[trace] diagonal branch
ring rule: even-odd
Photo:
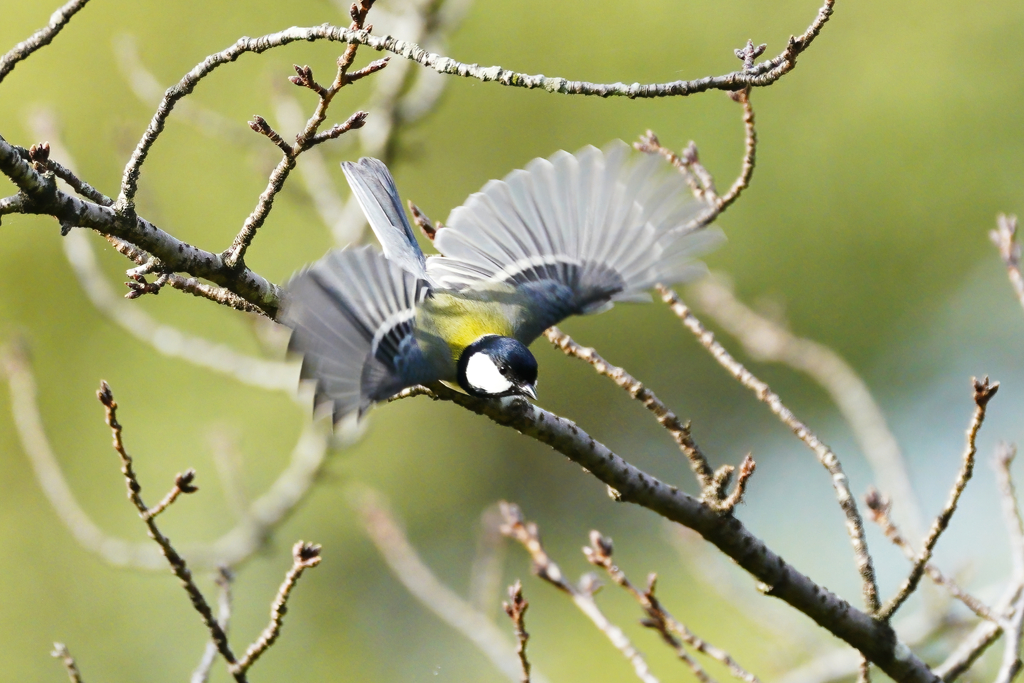
[[[89,0],[71,0],[52,14],[47,25],[33,33],[30,37],[14,46],[13,48],[0,58],[0,83],[12,71],[19,62],[26,59],[37,50],[49,44],[67,24],[75,14],[83,8]]]
[[[489,401],[467,396],[441,385],[433,385],[431,394],[435,399],[448,400],[550,446],[578,464],[590,474],[607,485],[617,500],[637,504],[696,531],[761,582],[765,594],[781,599],[860,651],[891,677],[904,683],[935,681],[935,677],[925,664],[900,642],[890,626],[874,619],[800,573],[771,550],[735,517],[722,515],[683,492],[632,466],[573,423],[518,398]],[[422,391],[408,395],[423,395]]]
[[[14,182],[26,197],[23,213],[54,216],[63,225],[95,229],[102,234],[119,238],[158,258],[167,272],[185,272],[221,285],[251,304],[262,314],[275,317],[280,301],[280,288],[247,268],[235,270],[227,268],[221,255],[206,251],[178,239],[141,217],[125,218],[113,208],[70,195],[57,188],[54,175],[37,172],[21,153],[22,149],[0,138],[0,171]]]
[[[976,438],[985,417],[988,401],[998,392],[999,382],[990,383],[987,377],[982,380],[973,379],[975,410],[967,432],[967,442],[962,461],[962,465],[944,508],[934,521],[924,542],[922,550],[917,556],[910,574],[901,586],[897,593],[878,613],[878,618],[887,622],[916,589],[928,563],[938,539],[947,527],[956,509],[960,496],[973,473],[976,451]]]
[[[251,645],[239,661],[230,666],[230,671],[237,677],[241,672],[242,676],[266,651],[278,639],[283,623],[283,618],[287,610],[287,602],[294,587],[305,571],[318,565],[321,560],[321,546],[298,541],[292,547],[293,565],[286,575],[272,604],[270,622],[255,642]]]
[[[111,428],[113,446],[121,461],[121,471],[124,476],[129,498],[137,510],[147,529],[149,535],[158,545],[176,577],[180,580],[194,607],[201,617],[221,655],[231,666],[236,664],[236,658],[228,642],[226,633],[200,590],[193,580],[192,573],[186,562],[172,545],[170,541],[157,527],[153,515],[141,498],[141,487],[134,472],[132,459],[126,451],[122,437],[122,427],[117,420],[117,404],[107,383],[103,380],[96,396],[105,408],[107,425]],[[233,671],[234,678],[239,683],[246,683],[245,670],[237,672]]]
[[[707,330],[673,291],[658,285],[662,297],[683,324],[727,371],[745,387],[749,389],[802,441],[812,450],[829,473],[841,508],[847,520],[847,529],[854,551],[857,567],[862,580],[864,601],[869,613],[875,613],[879,607],[878,592],[872,560],[867,548],[862,517],[849,487],[849,481],[836,454],[825,444],[782,403],[780,397],[772,391],[768,385],[753,375],[716,341],[713,333]]]
[[[637,677],[646,683],[659,683],[658,679],[652,674],[644,657],[633,645],[625,633],[602,613],[593,597],[600,586],[596,576],[591,574],[583,577],[579,586],[567,580],[559,567],[543,549],[536,524],[525,520],[517,505],[501,501],[500,506],[504,519],[502,533],[521,544],[530,555],[533,563],[533,572],[539,577],[570,596],[574,603],[612,643],[632,665]]]
[[[590,546],[584,547],[583,551],[589,562],[606,570],[612,580],[630,593],[637,601],[649,617],[643,624],[658,631],[666,642],[675,648],[680,658],[689,665],[699,679],[710,680],[699,665],[689,657],[679,641],[680,639],[698,651],[718,661],[726,667],[733,676],[747,683],[759,683],[759,679],[744,669],[725,651],[705,641],[697,636],[665,610],[655,595],[656,574],[650,573],[646,590],[639,590],[612,560],[613,546],[611,539],[602,535],[596,530],[590,533]]]
[[[911,544],[902,534],[890,516],[891,500],[872,487],[865,496],[865,501],[869,518],[879,526],[886,537],[901,550],[912,563],[917,563],[918,554]],[[935,584],[946,588],[953,597],[959,600],[980,618],[996,622],[1000,620],[989,607],[963,589],[951,578],[942,573],[934,564],[928,563],[924,566],[925,571]]]
[[[709,492],[713,487],[715,472],[702,452],[692,438],[688,424],[683,424],[680,420],[651,390],[629,374],[622,368],[609,364],[593,348],[581,346],[558,328],[554,326],[545,331],[544,336],[555,346],[569,356],[581,359],[593,366],[596,372],[609,378],[626,391],[652,413],[657,421],[668,431],[688,460],[693,471],[701,486],[702,494]]]
[[[924,537],[922,516],[899,445],[889,428],[885,417],[866,383],[842,357],[830,348],[812,340],[796,336],[784,325],[759,314],[737,299],[726,279],[717,275],[702,280],[691,287],[695,306],[741,343],[746,353],[758,362],[779,362],[807,375],[825,389],[849,425],[873,472],[875,481],[883,482],[900,510],[905,512],[907,529],[911,538]]]

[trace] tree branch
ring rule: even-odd
[[[911,562],[916,564],[919,556],[911,544],[902,534],[890,517],[891,501],[872,487],[865,496],[865,502],[869,512],[870,519],[879,525],[885,536],[902,551]],[[955,598],[959,600],[980,618],[998,622],[1000,618],[993,614],[989,607],[963,589],[952,579],[946,576],[933,563],[925,563],[924,570],[936,585],[942,586]]]
[[[0,83],[12,71],[19,62],[24,60],[37,50],[49,44],[67,24],[75,14],[83,8],[89,0],[71,0],[52,14],[46,27],[39,29],[27,39],[17,44],[0,59]]]
[[[917,556],[910,574],[901,586],[897,593],[878,613],[878,618],[887,622],[916,589],[931,557],[934,547],[955,512],[959,498],[973,473],[976,451],[975,443],[977,434],[984,421],[988,401],[998,392],[999,382],[990,383],[987,377],[982,380],[973,379],[975,410],[967,432],[967,443],[962,460],[962,465],[944,508],[934,521],[924,542],[922,550]]]
[[[578,586],[567,580],[556,563],[549,557],[542,546],[536,524],[526,521],[518,506],[503,501],[500,505],[505,522],[501,529],[505,535],[520,543],[530,555],[533,563],[533,570],[536,575],[570,596],[574,603],[612,643],[632,665],[637,677],[646,683],[659,683],[658,679],[652,674],[643,656],[619,627],[610,622],[598,607],[593,595],[599,587],[599,582],[594,575],[585,575]]]
[[[123,217],[113,207],[105,206],[69,195],[56,187],[53,175],[36,172],[27,160],[23,159],[17,147],[0,138],[0,171],[13,180],[27,197],[23,213],[54,216],[64,225],[94,229],[102,234],[120,238],[160,259],[168,272],[186,272],[223,286],[254,306],[260,312],[271,317],[275,317],[280,301],[280,288],[245,267],[235,272],[227,268],[221,256],[185,243],[140,217]]]
[[[923,537],[923,522],[917,497],[913,490],[901,450],[867,384],[839,354],[818,342],[796,336],[784,325],[756,312],[738,300],[725,278],[713,275],[694,284],[691,288],[695,306],[741,343],[746,353],[758,362],[778,362],[804,373],[820,385],[829,395],[850,427],[873,472],[875,481],[884,482],[888,493],[896,503],[897,510],[905,513],[905,524],[912,539]]]
[[[592,531],[590,535],[591,544],[582,550],[590,563],[604,568],[614,582],[622,587],[634,597],[648,616],[643,625],[657,630],[666,642],[676,650],[680,658],[689,665],[698,679],[705,681],[710,679],[700,666],[690,658],[678,640],[682,640],[698,651],[716,660],[725,666],[733,676],[747,683],[759,683],[758,678],[741,667],[727,652],[710,644],[697,636],[664,609],[655,595],[656,574],[649,574],[647,588],[643,590],[638,589],[612,560],[613,545],[611,539],[603,536],[597,531]]]
[[[70,683],[82,683],[82,677],[75,661],[65,644],[59,642],[55,642],[53,651],[51,652],[51,656],[60,660],[68,675]]]
[[[903,683],[935,681],[935,677],[925,664],[898,640],[891,627],[858,610],[796,570],[771,550],[732,515],[719,513],[700,501],[632,466],[570,421],[552,414],[519,398],[489,401],[467,396],[441,385],[434,385],[431,390],[436,398],[450,401],[548,445],[583,467],[587,472],[607,485],[617,500],[637,504],[696,531],[761,582],[765,594],[781,599],[860,651],[891,677]]]
[[[514,631],[517,641],[516,653],[519,658],[522,674],[521,679],[522,683],[530,683],[530,674],[531,666],[527,656],[526,648],[529,638],[529,634],[525,629],[524,615],[530,603],[523,597],[521,581],[517,580],[508,590],[509,601],[503,603],[503,608],[513,623]]]
[[[287,611],[287,602],[292,591],[305,570],[317,566],[321,560],[321,546],[298,541],[292,547],[293,564],[284,579],[272,604],[270,622],[254,643],[250,645],[245,654],[240,660],[229,667],[235,677],[245,673],[255,662],[279,637],[284,615]]]
[[[753,375],[714,339],[714,334],[707,330],[672,290],[658,285],[662,297],[683,324],[727,371],[745,387],[749,389],[802,441],[813,451],[831,476],[832,484],[847,521],[847,529],[854,551],[857,568],[862,579],[863,595],[868,612],[872,614],[878,610],[879,604],[873,563],[867,547],[862,520],[856,501],[850,491],[848,479],[836,454],[825,444],[782,403],[780,397],[772,391],[768,385]]]

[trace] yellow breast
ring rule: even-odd
[[[432,327],[438,336],[450,347],[453,359],[457,360],[466,347],[482,336],[490,334],[510,336],[514,333],[505,304],[465,297],[457,294],[439,292],[421,304],[421,319],[418,326]]]

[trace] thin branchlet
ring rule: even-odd
[[[865,495],[864,499],[869,518],[879,526],[883,533],[894,545],[898,547],[911,562],[916,563],[918,556],[913,546],[904,536],[891,517],[891,500],[872,487]],[[946,589],[952,597],[960,601],[979,617],[992,621],[999,621],[998,617],[993,614],[991,609],[980,600],[966,591],[955,581],[943,573],[937,566],[930,562],[925,565],[925,572],[934,583]]]
[[[253,644],[249,646],[245,654],[237,663],[232,664],[228,667],[236,677],[245,673],[266,651],[279,637],[287,607],[287,602],[292,591],[305,570],[317,566],[321,560],[321,546],[298,541],[292,548],[293,564],[284,579],[272,604],[270,622]]]
[[[525,629],[524,615],[530,603],[523,597],[521,581],[517,580],[508,590],[509,600],[503,603],[503,608],[513,623],[513,628],[517,643],[516,651],[522,671],[521,683],[530,683],[530,675],[531,667],[526,650],[529,634]]]
[[[75,660],[64,643],[55,642],[53,651],[51,652],[51,656],[60,660],[65,669],[69,679],[70,683],[82,683],[83,680]]]
[[[117,405],[109,385],[103,380],[96,396],[105,408],[107,424],[111,430],[113,447],[121,460],[121,471],[124,476],[129,497],[147,528],[149,536],[157,543],[175,575],[180,580],[194,607],[200,615],[221,655],[231,667],[237,661],[228,641],[226,633],[214,615],[212,609],[195,582],[185,560],[172,545],[169,539],[161,533],[155,522],[155,516],[141,499],[141,487],[134,472],[132,459],[128,454],[123,443],[122,434],[123,429],[117,419]],[[232,672],[237,683],[243,683],[247,680],[244,671]]]
[[[19,62],[26,59],[39,49],[48,45],[67,24],[75,14],[83,8],[89,0],[70,0],[52,14],[47,25],[33,33],[30,37],[16,45],[0,58],[0,83],[12,71]]]
[[[219,588],[218,601],[218,622],[226,634],[230,622],[232,610],[232,596],[231,585],[234,579],[234,574],[230,568],[223,565],[217,568],[215,582]],[[216,660],[218,653],[216,644],[211,640],[206,646],[200,661],[190,678],[190,683],[206,683],[213,665]]]
[[[867,547],[862,518],[855,499],[850,490],[848,479],[836,454],[787,408],[767,384],[756,377],[732,356],[703,325],[672,289],[657,285],[663,301],[669,305],[672,311],[720,365],[724,368],[743,386],[749,389],[802,441],[811,449],[828,472],[840,506],[846,518],[846,526],[854,552],[856,565],[862,581],[862,591],[868,614],[874,614],[879,608],[878,591],[872,559]]]
[[[546,339],[568,356],[577,358],[591,365],[596,372],[610,379],[651,412],[659,423],[669,432],[687,459],[704,492],[708,492],[712,489],[715,473],[707,458],[692,439],[689,423],[685,424],[646,386],[623,369],[610,364],[592,348],[582,346],[556,327],[551,327],[543,333]],[[714,496],[710,502],[715,502]]]
[[[535,574],[571,597],[574,603],[610,641],[631,664],[637,677],[646,683],[659,683],[652,673],[644,657],[633,645],[622,629],[610,622],[598,607],[593,596],[600,584],[593,575],[584,576],[579,586],[567,580],[559,567],[544,550],[536,524],[525,520],[518,506],[503,501],[499,504],[504,521],[500,532],[521,544],[531,557]]]
[[[886,622],[915,591],[931,558],[933,550],[940,536],[944,532],[956,510],[959,499],[973,473],[976,451],[976,437],[984,421],[988,402],[998,392],[999,382],[991,382],[987,377],[981,380],[973,379],[975,410],[967,431],[967,442],[962,460],[962,465],[943,509],[934,521],[924,542],[921,552],[917,554],[912,570],[895,595],[878,611],[878,618]]]

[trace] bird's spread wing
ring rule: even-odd
[[[425,257],[416,240],[415,235],[407,219],[393,179],[384,163],[377,159],[365,157],[356,162],[343,162],[342,167],[354,194],[380,243],[387,258],[420,279],[430,282],[425,266]]]
[[[560,152],[547,159],[538,159],[500,180],[491,181],[451,213],[446,227],[438,231],[433,244],[444,256],[431,256],[425,268],[438,286],[455,290],[482,289],[497,283],[512,285],[529,301],[515,336],[527,344],[545,329],[570,315],[601,312],[617,301],[650,300],[647,292],[656,282],[681,282],[703,272],[703,265],[692,259],[723,239],[717,229],[693,230],[694,221],[709,205],[694,199],[681,175],[669,169],[661,158],[636,154],[621,140],[602,150],[589,146],[574,154]]]
[[[427,368],[413,334],[415,308],[430,292],[426,283],[392,263],[374,249],[363,247],[333,251],[309,268],[298,273],[287,285],[282,322],[293,329],[289,349],[303,354],[302,378],[316,380],[316,407],[332,402],[335,423],[357,410],[361,414],[371,403],[390,397],[405,387],[424,381],[416,375]]]

